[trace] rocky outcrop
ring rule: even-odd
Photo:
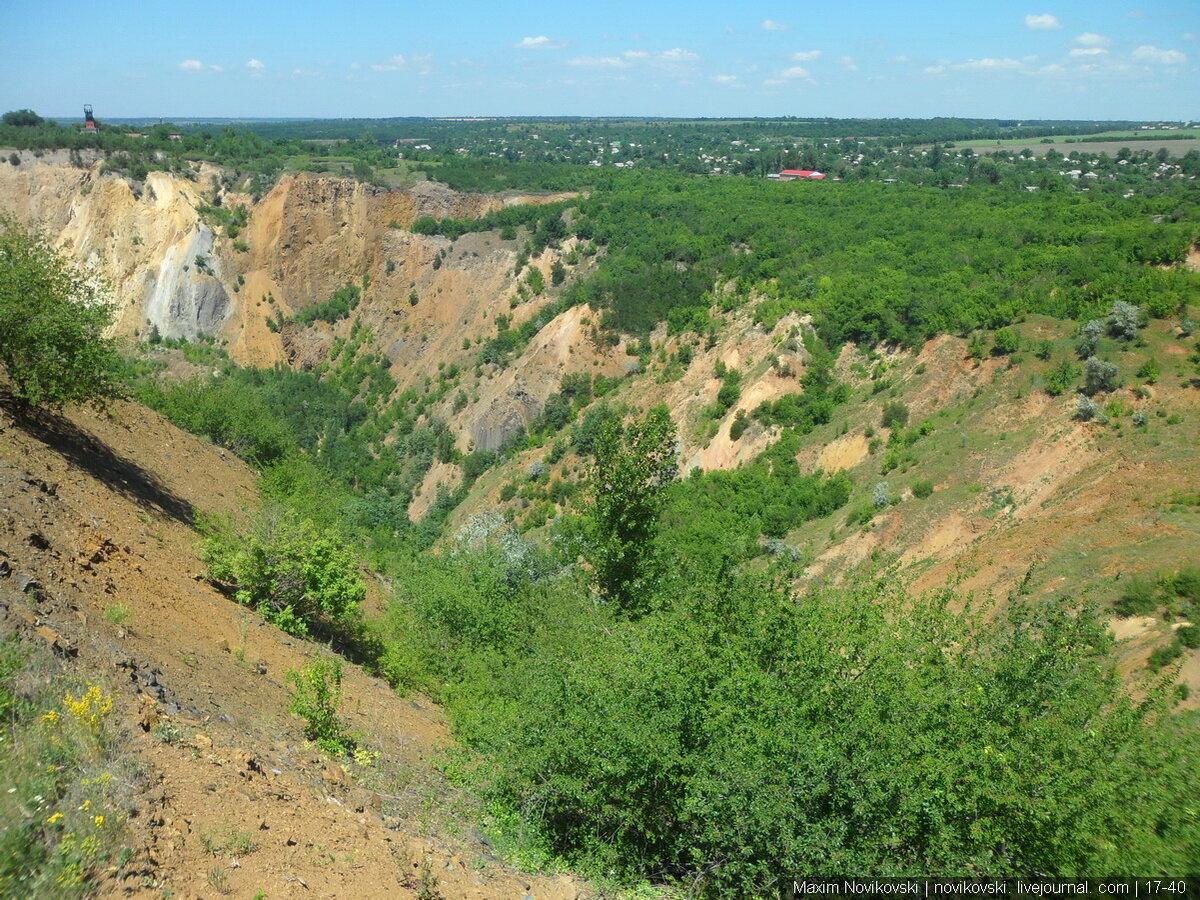
[[[551,202],[566,195],[502,196],[457,193],[438,183],[421,182],[406,190],[391,190],[346,179],[297,175],[284,176],[260,202],[222,190],[222,171],[206,165],[186,177],[154,171],[142,183],[104,172],[98,158],[51,153],[39,158],[21,153],[19,164],[0,166],[0,213],[41,230],[110,285],[121,307],[115,332],[131,336],[153,326],[165,337],[223,336],[236,360],[245,364],[270,365],[292,359],[267,321],[324,300],[343,284],[375,280],[361,313],[385,333],[389,310],[405,305],[412,289],[438,299],[417,311],[416,321],[405,321],[407,333],[439,331],[459,319],[461,301],[476,312],[509,287],[516,245],[490,247],[488,254],[450,260],[439,274],[432,261],[451,244],[443,238],[416,235],[406,230],[417,217],[477,217],[510,204]],[[201,214],[201,207],[216,202],[249,206],[249,221],[236,241]],[[414,358],[428,358],[428,340],[407,343],[421,348]]]
[[[470,437],[476,449],[485,450],[497,450],[516,434],[527,427],[538,416],[544,404],[544,398],[540,400],[521,388],[494,398],[485,409],[476,411],[475,416],[469,427]]]
[[[195,339],[200,336],[218,333],[231,313],[231,300],[220,278],[221,260],[213,254],[214,235],[210,227],[198,226],[166,251],[156,273],[146,272],[144,278],[146,294],[142,309],[146,322],[156,328],[163,337]]]

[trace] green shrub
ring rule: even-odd
[[[744,409],[739,411],[730,427],[730,436],[733,441],[739,440],[745,431],[751,420],[745,414]]]
[[[345,755],[353,752],[357,743],[338,715],[343,674],[341,662],[337,659],[329,661],[320,660],[312,663],[301,670],[288,673],[287,680],[294,688],[290,707],[292,711],[305,719],[304,736],[329,754]]]
[[[1200,601],[1200,569],[1194,568],[1183,568],[1178,573],[1163,578],[1164,587],[1176,595],[1194,601]]]
[[[212,579],[232,586],[238,602],[256,609],[264,618],[291,634],[307,636],[314,627],[326,633],[351,623],[366,592],[354,557],[335,535],[289,513],[271,513],[259,520],[249,532],[237,534],[210,526],[201,551]]]
[[[1178,639],[1169,644],[1159,647],[1152,652],[1148,660],[1148,666],[1153,671],[1158,671],[1177,660],[1183,653],[1183,646]]]
[[[909,411],[907,406],[903,403],[899,401],[893,401],[886,404],[883,408],[881,419],[881,426],[887,428],[901,428],[908,424],[909,416]]]
[[[922,480],[915,482],[912,486],[912,491],[914,496],[920,499],[925,499],[932,495],[934,488],[933,482],[929,480]]]
[[[1199,845],[1194,822],[1174,812],[1197,785],[1185,747],[1190,739],[1158,724],[1166,699],[1149,709],[1127,699],[1106,655],[1103,623],[1053,607],[1027,605],[989,625],[881,583],[809,592],[799,602],[760,579],[727,574],[712,582],[687,574],[667,602],[639,622],[625,621],[585,599],[569,609],[560,634],[533,637],[532,652],[497,656],[472,679],[455,710],[466,740],[483,754],[481,788],[549,851],[585,868],[633,880],[667,874],[702,896],[771,896],[780,873],[830,865],[862,875],[899,871],[1076,872],[1139,866],[1160,855],[1181,865]],[[1163,826],[1144,828],[1142,814]],[[1127,815],[1134,795],[1140,815]]]
[[[1190,649],[1196,649],[1200,648],[1200,625],[1196,624],[1190,624],[1181,627],[1176,632],[1177,637],[1183,646]]]
[[[1156,384],[1161,374],[1161,367],[1155,358],[1151,357],[1136,370],[1136,376],[1150,384]]]
[[[1050,369],[1045,376],[1045,391],[1052,396],[1058,396],[1068,391],[1072,388],[1080,374],[1079,368],[1069,359],[1065,359]]]
[[[1119,598],[1114,604],[1114,609],[1119,615],[1127,617],[1152,615],[1158,607],[1157,589],[1152,581],[1141,579],[1134,579],[1123,590]]]

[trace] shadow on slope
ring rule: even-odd
[[[113,491],[125,497],[144,509],[162,513],[190,527],[195,527],[195,507],[165,486],[151,473],[130,460],[119,455],[105,443],[60,415],[43,410],[29,415],[7,397],[0,399],[0,404],[11,417],[14,424],[58,454],[69,464],[87,473]]]

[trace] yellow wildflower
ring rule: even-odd
[[[94,823],[96,827],[103,827],[105,819],[105,815],[99,815],[94,818]]]
[[[89,682],[87,691],[78,698],[68,693],[64,699],[64,704],[69,712],[76,718],[94,728],[98,727],[102,718],[113,709],[113,699],[111,695],[104,694],[99,687]]]
[[[54,824],[61,820],[64,816],[63,812],[59,812],[54,814],[47,819],[47,824]]]

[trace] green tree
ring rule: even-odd
[[[35,112],[29,109],[21,109],[7,112],[3,115],[2,120],[4,125],[19,127],[31,127],[41,125],[44,121],[42,117]]]
[[[1087,359],[1084,366],[1085,386],[1084,390],[1089,396],[1098,393],[1115,391],[1119,385],[1119,371],[1117,366],[1110,362],[1093,357]]]
[[[0,363],[7,372],[13,396],[20,406],[56,408],[74,402],[99,403],[118,394],[119,386],[114,374],[119,363],[114,341],[103,334],[113,321],[116,310],[96,281],[51,247],[44,235],[25,230],[9,220],[0,220]]]
[[[1015,330],[1009,327],[1004,327],[997,330],[994,335],[994,343],[992,349],[993,355],[1007,355],[1016,352],[1020,346],[1019,336]]]
[[[645,599],[638,594],[650,572],[653,555],[653,539],[657,531],[666,488],[677,474],[676,437],[673,423],[665,407],[658,407],[623,430],[614,422],[605,423],[596,441],[593,480],[595,502],[592,515],[595,528],[590,557],[602,593],[626,611],[638,611]]]

